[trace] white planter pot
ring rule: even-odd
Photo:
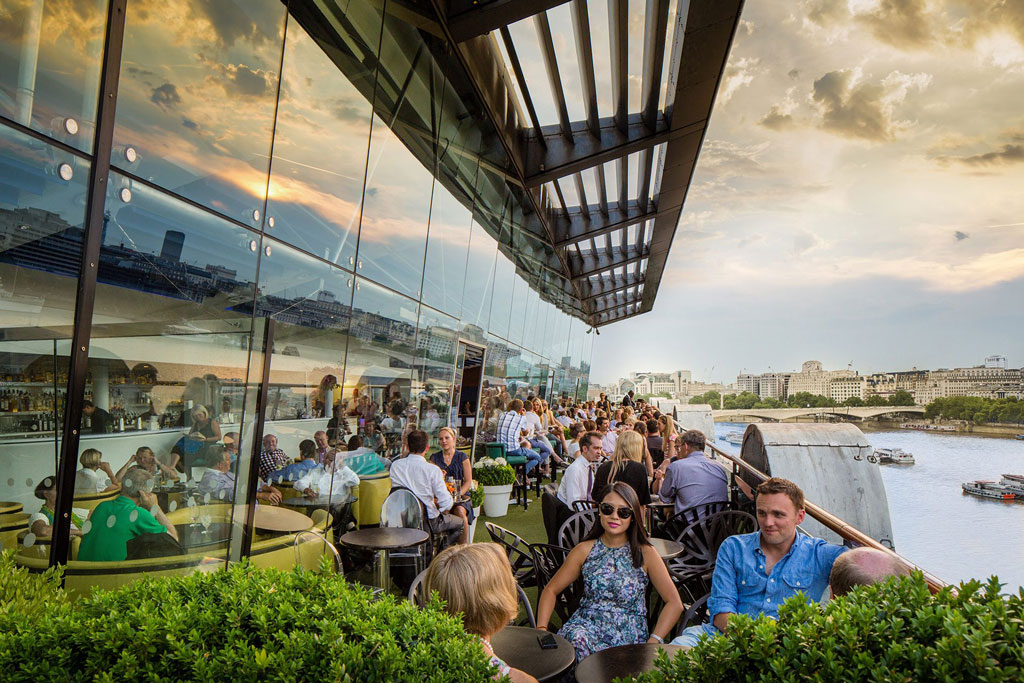
[[[501,517],[506,515],[510,496],[513,488],[512,484],[497,486],[483,486],[484,495],[483,508],[484,514],[489,517]]]

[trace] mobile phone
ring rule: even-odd
[[[558,645],[556,640],[553,634],[549,633],[543,635],[539,635],[537,638],[540,648],[544,650],[553,649],[557,649]]]

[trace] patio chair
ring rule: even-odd
[[[570,551],[562,546],[547,544],[530,544],[530,549],[533,556],[537,579],[538,597],[548,583],[552,579],[564,562]],[[555,611],[563,625],[577,609],[582,598],[584,588],[582,576],[567,588],[556,598]]]
[[[415,577],[408,592],[408,600],[414,605],[419,608],[425,607],[429,599],[423,586],[426,570],[424,570]],[[518,599],[522,606],[525,613],[524,619],[516,625],[524,626],[528,625],[532,628],[536,628],[536,620],[534,611],[529,600],[522,587],[517,584]]]
[[[331,542],[323,535],[316,531],[307,530],[296,533],[293,543],[293,549],[295,562],[296,566],[302,566],[302,546],[306,543],[322,543],[325,548],[329,550],[334,560],[336,573],[343,574],[344,570],[342,560],[339,552]]]
[[[668,568],[676,585],[685,590],[690,598],[710,592],[710,579],[715,567],[718,550],[726,538],[733,535],[756,531],[758,527],[756,518],[747,513],[733,510],[725,510],[700,519],[686,528],[675,540],[683,545],[685,549],[682,554],[668,562]]]
[[[511,531],[490,522],[484,522],[485,527],[492,540],[502,546],[509,560],[516,581],[520,586],[527,587],[536,585],[536,577],[533,564],[533,558],[527,542]]]
[[[586,510],[597,509],[598,503],[592,500],[573,500],[571,507],[574,512],[581,512]]]
[[[561,525],[558,534],[558,544],[567,549],[571,549],[577,545],[593,528],[598,522],[598,517],[599,513],[597,509],[589,509],[574,514]]]
[[[558,531],[561,525],[572,514],[572,510],[557,497],[557,490],[552,484],[548,484],[543,487],[541,497],[542,515],[548,543],[553,544],[558,544]]]
[[[672,515],[659,526],[660,534],[663,537],[677,540],[686,528],[700,519],[722,511],[734,509],[730,501],[714,501],[690,507]]]
[[[435,546],[435,539],[427,521],[427,515],[424,505],[409,489],[402,487],[395,487],[381,505],[381,528],[405,528],[422,529],[430,535],[430,543],[390,551],[390,560],[393,566],[413,565],[417,572],[425,568],[433,554]]]

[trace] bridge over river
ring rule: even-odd
[[[764,421],[779,422],[806,417],[819,417],[838,418],[851,421],[857,421],[884,416],[903,417],[923,417],[925,410],[924,406],[883,406],[879,407],[831,407],[809,408],[782,408],[776,409],[758,408],[720,410],[712,410],[715,422],[746,421],[750,419],[758,419]]]

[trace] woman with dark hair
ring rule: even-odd
[[[584,583],[584,594],[578,609],[562,627],[558,633],[574,644],[578,662],[593,652],[616,646],[649,642],[662,643],[683,612],[682,604],[665,564],[649,540],[643,525],[641,508],[635,491],[628,484],[618,481],[606,487],[599,497],[600,524],[570,552],[563,565],[544,589],[539,600],[537,620],[538,628],[546,629],[555,605],[556,596],[571,585],[582,575]],[[649,578],[665,603],[654,630],[648,633],[645,594]]]

